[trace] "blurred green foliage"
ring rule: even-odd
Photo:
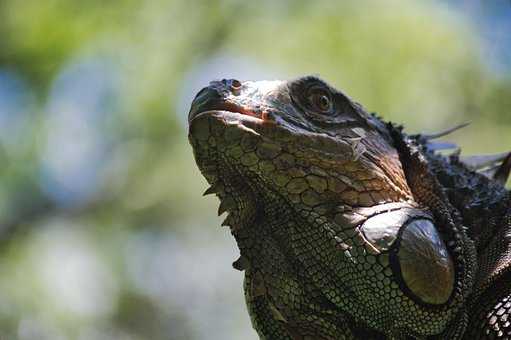
[[[390,1],[264,1],[260,2],[179,0],[142,2],[134,1],[3,0],[0,4],[0,233],[0,338],[5,339],[256,339],[244,309],[241,287],[242,275],[229,268],[237,249],[226,231],[217,229],[216,200],[199,196],[207,185],[196,168],[186,138],[186,108],[195,92],[212,79],[223,77],[287,78],[310,73],[320,75],[370,109],[405,125],[411,132],[436,130],[469,120],[473,125],[452,137],[468,152],[503,152],[511,147],[511,75],[492,72],[481,56],[477,27],[461,12],[440,2],[394,0]]]

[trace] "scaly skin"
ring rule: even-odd
[[[288,82],[239,82],[231,79],[213,82],[195,97],[189,116],[190,127],[189,138],[199,168],[212,186],[206,193],[215,193],[221,200],[219,213],[229,212],[223,225],[229,225],[242,255],[232,266],[245,272],[245,295],[252,322],[261,339],[462,339],[485,339],[488,333],[505,338],[511,330],[506,318],[511,307],[508,266],[510,217],[511,208],[509,194],[502,185],[468,169],[455,155],[448,158],[436,154],[428,149],[429,140],[423,136],[407,136],[399,128],[365,112],[361,106],[317,78],[306,77]]]

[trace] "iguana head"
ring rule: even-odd
[[[246,182],[255,195],[272,191],[284,197],[293,204],[303,203],[313,209],[326,204],[369,207],[379,203],[406,200],[411,196],[395,150],[383,123],[378,119],[369,115],[356,103],[318,78],[306,77],[291,82],[275,81],[247,82],[242,83],[236,80],[225,80],[212,83],[198,94],[194,101],[189,115],[190,125],[190,139],[193,143],[199,166],[210,182],[216,183],[219,177],[224,185],[232,181],[231,175]]]
[[[460,284],[465,268],[456,267],[454,248],[460,245],[435,225],[435,216],[430,210],[415,199],[407,181],[398,151],[388,126],[377,117],[369,114],[356,102],[316,77],[309,76],[290,81],[241,82],[233,79],[212,82],[196,95],[189,114],[189,137],[198,166],[211,185],[207,192],[217,194],[221,201],[219,213],[228,212],[224,225],[229,225],[238,242],[245,264],[240,267],[256,266],[264,273],[271,272],[264,263],[264,249],[276,249],[269,255],[291,263],[289,269],[282,269],[284,282],[298,275],[318,289],[327,301],[355,319],[383,333],[418,335],[439,334],[456,313],[462,290],[469,288]],[[281,301],[284,306],[280,312],[286,321],[300,313]],[[270,294],[275,301],[284,293],[275,288]]]

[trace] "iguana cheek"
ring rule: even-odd
[[[454,285],[454,265],[445,245],[431,221],[423,219],[416,220],[404,227],[399,243],[399,247],[396,255],[399,268],[404,283],[411,293],[425,303],[432,304],[441,304],[446,303],[452,293]]]

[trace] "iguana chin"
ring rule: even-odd
[[[244,290],[251,320],[261,339],[470,339],[511,338],[511,206],[509,192],[504,188],[511,166],[511,155],[484,156],[461,159],[458,152],[444,157],[435,150],[441,145],[432,140],[451,131],[435,135],[406,135],[401,128],[365,111],[362,106],[316,77],[309,76],[290,81],[241,82],[233,79],[212,82],[196,95],[189,114],[189,137],[199,169],[211,185],[206,194],[215,193],[220,200],[219,214],[229,212],[223,224],[228,225],[237,242],[241,256],[232,266],[245,272]],[[494,173],[489,176],[477,171],[483,168]]]

